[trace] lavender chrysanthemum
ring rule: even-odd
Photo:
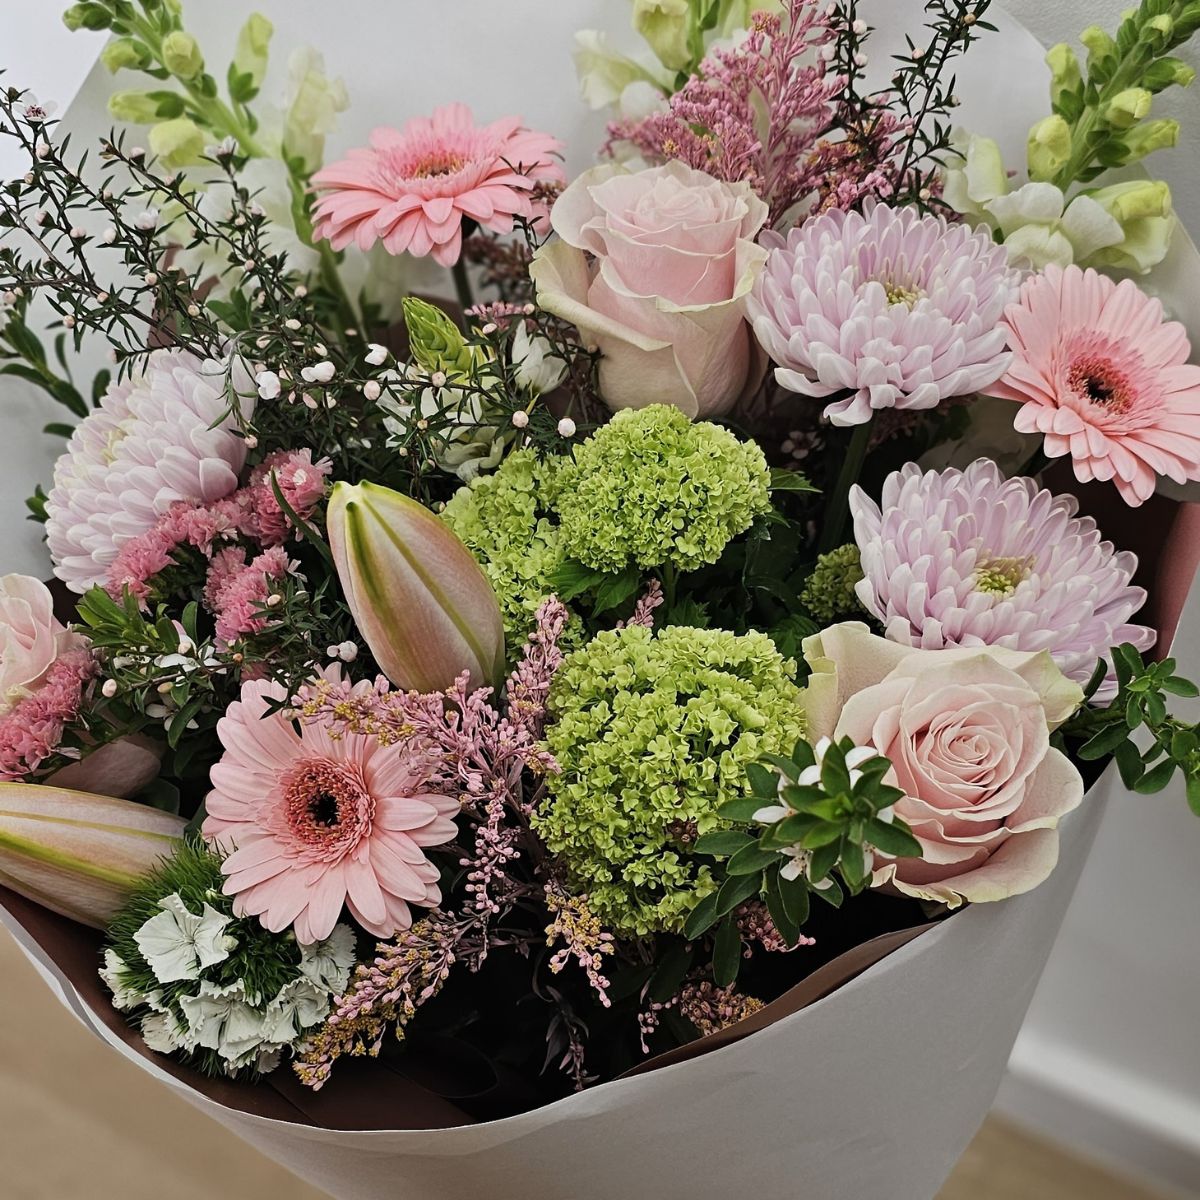
[[[1129,585],[1138,561],[1131,552],[1116,553],[1089,517],[1078,517],[1075,497],[1054,495],[1027,478],[1005,479],[994,462],[982,458],[966,469],[924,473],[911,462],[887,478],[879,507],[856,486],[850,500],[864,577],[855,590],[863,604],[884,626],[889,640],[930,649],[958,646],[994,645],[1024,651],[1048,650],[1064,674],[1084,686],[1111,648],[1127,641],[1142,651],[1154,644],[1154,630],[1127,622],[1146,600],[1145,590]],[[1116,689],[1111,675],[1096,695],[1097,700],[1111,699]]]
[[[78,593],[103,582],[122,544],[145,533],[178,501],[209,504],[235,491],[245,458],[245,441],[235,434],[227,392],[227,364],[202,361],[189,353],[163,350],[151,354],[143,374],[128,382],[110,387],[97,409],[82,420],[56,464],[53,485],[47,501],[47,538],[56,576]],[[235,381],[239,393],[254,391],[243,369],[235,366]],[[250,398],[240,402],[246,417],[253,410]]]
[[[814,398],[840,396],[824,413],[835,426],[864,424],[879,408],[930,409],[946,399],[984,389],[1002,376],[1010,361],[1000,317],[1017,292],[1018,277],[1008,269],[1004,249],[994,244],[989,233],[880,203],[865,214],[833,210],[807,221],[784,237],[768,232],[759,239],[771,252],[748,304],[748,314],[759,342],[777,364],[776,379],[782,387]]]

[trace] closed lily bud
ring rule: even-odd
[[[1036,181],[1049,181],[1070,159],[1072,147],[1071,129],[1060,115],[1052,115],[1034,124],[1030,132],[1027,147],[1028,166],[1030,178]]]
[[[35,784],[0,783],[0,885],[71,919],[96,928],[104,928],[127,901],[132,891],[161,861],[173,853],[186,828],[185,819],[141,804],[83,792]]]
[[[503,669],[504,632],[498,602],[489,580],[471,553],[445,523],[418,502],[395,491],[369,483],[354,485],[338,482],[332,490],[327,509],[327,533],[345,598],[360,633],[387,677],[400,688],[429,692],[447,688],[466,670],[473,688],[497,683]]]

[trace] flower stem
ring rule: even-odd
[[[451,272],[455,287],[458,301],[463,311],[462,316],[462,322],[465,329],[467,322],[467,310],[473,307],[475,303],[466,264],[461,254],[452,267]]]
[[[874,420],[874,414],[868,421],[856,426],[846,448],[841,470],[829,500],[818,545],[818,553],[826,553],[842,545],[849,508],[849,492],[860,476],[870,444]]]

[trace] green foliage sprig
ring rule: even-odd
[[[1173,657],[1147,665],[1132,644],[1115,647],[1112,655],[1118,688],[1116,697],[1104,708],[1083,707],[1061,731],[1063,739],[1084,740],[1077,753],[1083,761],[1095,761],[1114,756],[1124,785],[1137,793],[1150,794],[1162,791],[1179,771],[1184,778],[1188,803],[1194,813],[1200,817],[1200,728],[1168,713],[1168,697],[1193,698],[1200,696],[1200,687],[1175,673],[1176,661]],[[1101,661],[1085,692],[1086,700],[1094,696],[1109,668]],[[1140,729],[1148,733],[1151,745],[1143,752],[1132,739]]]
[[[699,837],[694,852],[719,860],[712,870],[721,887],[694,907],[684,926],[684,936],[694,939],[716,926],[713,976],[720,987],[735,981],[743,951],[734,911],[747,900],[762,896],[777,928],[788,944],[795,944],[808,917],[811,895],[838,908],[847,894],[857,895],[869,884],[872,847],[892,857],[921,857],[921,847],[906,825],[897,818],[886,819],[887,811],[904,793],[883,781],[892,764],[882,755],[863,756],[849,738],[822,743],[818,750],[805,740],[798,741],[790,757],[771,756],[747,769],[751,795],[728,801],[717,810],[720,817],[739,828],[718,830]]]

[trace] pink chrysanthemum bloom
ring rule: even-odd
[[[317,192],[315,238],[327,238],[336,250],[354,243],[364,251],[380,239],[391,254],[432,255],[442,266],[454,266],[461,253],[463,220],[468,218],[497,233],[511,232],[515,216],[533,220],[545,214],[544,205],[536,204],[531,194],[540,183],[565,183],[565,173],[555,157],[563,147],[554,137],[523,128],[520,117],[506,117],[486,126],[475,126],[469,107],[458,102],[438,109],[429,117],[413,118],[399,131],[384,126],[373,131],[369,147],[351,150],[347,158],[324,167],[312,177]]]
[[[431,908],[440,902],[437,867],[427,858],[424,848],[441,845],[456,837],[457,800],[427,791],[429,765],[419,752],[347,731],[333,739],[321,721],[297,725],[286,708],[268,715],[269,706],[286,700],[286,689],[272,682],[249,682],[216,727],[225,753],[212,769],[203,836],[231,853],[224,863],[225,893],[234,897],[238,914],[256,916],[274,933],[292,926],[300,943],[313,943],[329,936],[345,905],[366,930],[384,939],[412,925],[411,905]]]
[[[189,353],[163,350],[152,354],[141,377],[109,388],[100,405],[79,424],[55,466],[53,486],[47,501],[47,538],[56,576],[78,593],[104,582],[122,544],[151,530],[176,502],[210,504],[235,490],[245,456],[245,441],[235,434],[226,388],[226,364],[202,361]],[[233,379],[240,394],[253,389],[239,367]],[[244,398],[241,409],[248,417],[253,400]]]
[[[1200,478],[1200,367],[1189,364],[1190,345],[1183,325],[1164,321],[1162,305],[1127,279],[1119,283],[1091,269],[1052,266],[1025,281],[1018,301],[1006,310],[1003,326],[1015,356],[1006,374],[989,392],[1022,403],[1013,424],[1020,432],[1044,434],[1044,451],[1051,458],[1070,455],[1078,480],[1112,480],[1127,503],[1137,507],[1154,493],[1159,474],[1181,483]]]
[[[778,365],[774,376],[783,388],[811,397],[841,396],[825,408],[825,416],[837,426],[865,424],[880,408],[929,409],[950,398],[978,391],[998,381],[1010,362],[1000,318],[1017,291],[1017,275],[1008,269],[1004,248],[995,244],[989,233],[880,203],[864,214],[831,210],[791,230],[786,239],[771,231],[759,239],[771,252],[748,303],[748,314],[759,342]]]
[[[927,471],[910,462],[887,478],[878,507],[856,486],[850,500],[864,577],[855,588],[862,603],[882,624],[889,640],[926,649],[989,645],[1024,651],[1048,651],[1064,674],[1084,686],[1112,647],[1127,642],[1144,651],[1155,642],[1154,630],[1127,622],[1146,600],[1145,590],[1129,585],[1137,565],[1136,556],[1103,540],[1092,518],[1078,517],[1075,497],[1053,495],[1028,478],[1005,479],[994,462],[981,458],[965,470]],[[1111,677],[1096,694],[1099,700],[1111,699],[1116,689]]]

